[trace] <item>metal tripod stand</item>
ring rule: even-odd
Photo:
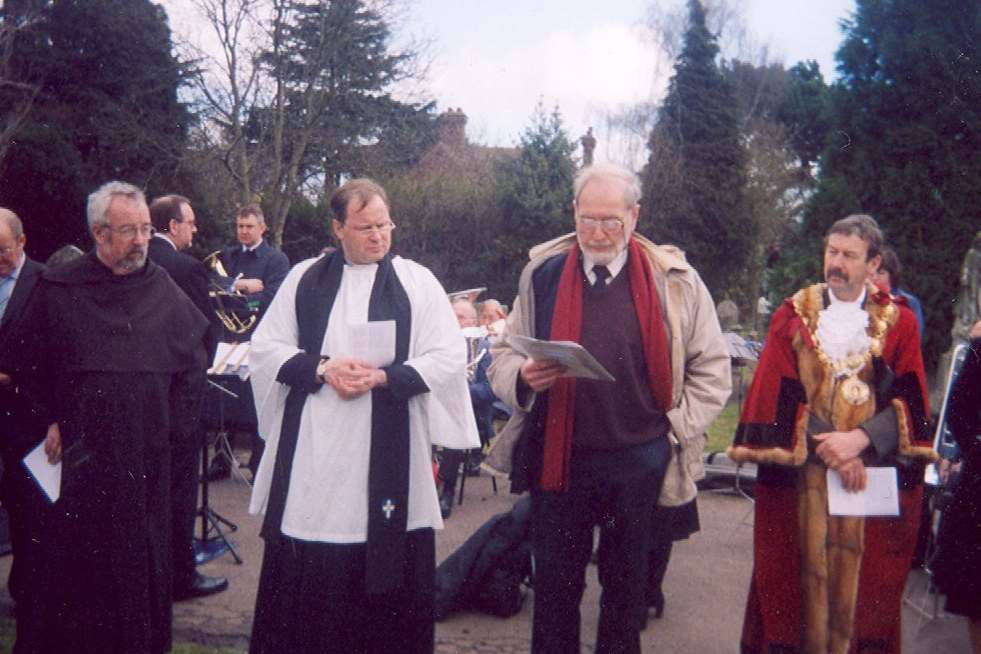
[[[237,564],[242,564],[243,560],[239,554],[234,543],[229,540],[226,534],[237,531],[238,526],[211,508],[209,502],[208,456],[209,448],[209,441],[206,430],[202,430],[201,479],[201,505],[197,512],[201,522],[201,537],[195,539],[195,559],[199,564],[217,557],[226,551],[230,552]],[[238,395],[209,379],[207,383],[219,391],[219,415],[218,438],[227,442],[224,420],[224,394],[236,399]]]

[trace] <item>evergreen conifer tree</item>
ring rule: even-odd
[[[84,214],[85,195],[109,179],[125,180],[147,188],[151,195],[171,190],[182,157],[192,116],[177,95],[187,71],[174,55],[165,10],[148,0],[56,0],[39,4],[39,19],[32,25],[13,54],[10,69],[16,79],[29,79],[40,87],[30,113],[21,126],[0,177],[0,204],[17,209],[32,225],[32,253],[42,257],[66,242],[84,243],[86,232]],[[53,194],[38,190],[54,186]]]
[[[923,350],[928,367],[932,367],[949,342],[953,305],[962,260],[981,223],[981,72],[981,4],[956,0],[858,0],[855,15],[846,25],[845,38],[837,54],[841,77],[832,90],[828,141],[820,160],[820,182],[794,243],[785,250],[780,272],[786,283],[783,292],[820,278],[822,236],[833,221],[858,211],[875,216],[903,263],[903,286],[922,299],[926,322]]]
[[[540,103],[520,139],[518,157],[506,163],[500,175],[501,211],[502,224],[493,245],[484,255],[492,260],[486,268],[512,271],[515,265],[523,266],[528,259],[528,250],[537,244],[573,230],[572,213],[572,185],[577,167],[572,157],[576,147],[568,136],[557,108],[548,114]],[[512,279],[507,289],[516,292],[516,279]],[[496,280],[495,287],[501,288],[500,280]]]
[[[650,233],[656,242],[675,244],[685,250],[689,261],[697,268],[716,300],[728,295],[747,304],[754,290],[741,288],[739,274],[750,256],[756,231],[749,217],[744,197],[746,155],[740,140],[739,117],[733,90],[719,68],[717,38],[706,28],[704,8],[698,0],[689,0],[689,22],[667,95],[661,108],[649,142],[650,155],[645,171],[640,230]]]

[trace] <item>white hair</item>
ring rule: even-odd
[[[129,183],[117,181],[111,181],[104,184],[88,196],[87,203],[87,218],[89,230],[93,231],[95,226],[108,224],[107,212],[113,198],[117,196],[122,196],[146,205],[145,196],[141,189]]]
[[[630,170],[618,165],[604,162],[590,165],[583,168],[576,174],[574,181],[574,198],[576,202],[587,183],[594,179],[600,178],[620,182],[624,188],[624,197],[625,205],[629,208],[639,203],[641,196],[641,185],[638,176]]]

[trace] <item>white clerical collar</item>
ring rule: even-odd
[[[362,272],[373,271],[377,269],[378,263],[376,262],[364,264],[356,264],[349,261],[345,258],[345,268],[353,271]]]
[[[611,283],[623,268],[627,261],[628,253],[626,246],[621,252],[617,254],[611,262],[606,265],[610,275],[607,279],[607,284]],[[593,270],[594,265],[597,265],[590,255],[584,250],[582,250],[583,256],[583,270],[590,284],[595,283],[596,276]]]
[[[256,244],[252,246],[248,246],[242,245],[243,252],[253,252],[260,247],[263,242],[261,238]]]
[[[163,240],[171,246],[176,252],[177,247],[169,235],[159,232],[154,234],[154,237],[159,238]]]

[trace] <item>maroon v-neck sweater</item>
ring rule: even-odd
[[[595,289],[584,279],[580,343],[616,378],[616,382],[576,379],[573,445],[577,449],[616,449],[648,442],[667,433],[669,426],[666,416],[659,409],[650,389],[640,329],[630,293],[629,277],[623,269],[604,289]]]

